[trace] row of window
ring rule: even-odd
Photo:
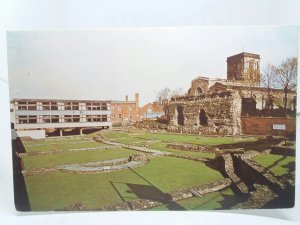
[[[108,110],[108,106],[107,103],[103,103],[98,105],[92,105],[87,103],[84,107],[84,105],[78,105],[78,103],[74,104],[75,103],[67,103],[63,105],[60,105],[61,109],[66,110]],[[16,110],[59,110],[59,105],[58,107],[57,103],[53,104],[44,104],[40,105],[32,104],[20,104],[20,103],[16,106]]]
[[[16,119],[16,123],[19,124],[26,124],[45,123],[54,123],[83,122],[103,122],[110,121],[110,115],[88,115],[84,116],[76,115],[65,115],[60,117],[59,115],[45,115],[41,116],[17,116]]]

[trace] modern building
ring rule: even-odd
[[[101,129],[106,129],[112,126],[111,117],[111,101],[85,100],[69,100],[47,99],[15,99],[11,101],[11,109],[12,127],[16,132],[18,137],[26,136],[44,138],[49,133],[57,132],[61,136],[63,136],[64,132],[72,130],[82,134],[83,130],[92,128]]]
[[[124,101],[111,101],[112,119],[112,124],[115,126],[121,126],[128,125],[140,120],[140,116],[139,111],[140,110],[139,105],[139,95],[137,92],[135,95],[135,100],[133,101],[129,101],[128,96],[127,94]]]

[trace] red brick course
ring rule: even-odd
[[[242,132],[243,134],[258,135],[285,135],[289,133],[294,132],[296,129],[296,122],[295,118],[272,117],[241,117],[241,126]],[[273,128],[273,124],[283,124],[286,126],[286,130],[274,130]]]

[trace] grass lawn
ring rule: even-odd
[[[247,142],[256,141],[256,138],[245,138],[223,137],[208,137],[196,135],[175,134],[167,133],[166,134],[162,133],[138,133],[130,134],[126,132],[111,132],[105,134],[105,138],[112,139],[117,142],[121,142],[124,143],[124,140],[128,143],[140,140],[140,141],[149,139],[154,140],[159,140],[165,142],[177,142],[194,144],[209,145],[231,144],[235,143],[249,141]]]
[[[105,145],[103,144],[95,141],[87,142],[80,142],[83,140],[69,140],[66,144],[66,142],[55,141],[57,142],[51,142],[51,144],[46,145],[32,145],[34,144],[28,145],[24,145],[26,152],[34,152],[43,151],[62,150],[75,149],[86,148],[90,148],[97,147]]]
[[[145,133],[138,136],[145,139],[160,140],[166,142],[177,142],[194,144],[209,145],[210,145],[231,144],[241,142],[250,141],[254,141],[257,139],[253,138],[243,138],[223,137],[207,137],[196,135],[173,134],[161,134]]]
[[[23,143],[30,145],[39,144],[58,143],[57,142],[63,143],[64,142],[81,141],[84,141],[84,138],[87,136],[73,136],[66,138],[67,137],[58,138],[60,137],[52,138],[37,139],[31,140],[23,140]]]
[[[201,198],[197,197],[195,197],[178,201],[175,203],[180,206],[178,207],[177,208],[177,209],[194,210],[206,210],[228,208],[233,205],[237,204],[241,200],[237,198],[239,197],[235,197],[234,194],[230,188],[228,188],[219,192],[215,192],[206,194],[202,197]],[[164,205],[149,209],[150,211],[161,210],[165,211],[168,210],[176,210],[176,205],[172,204],[168,204],[170,205]]]
[[[42,174],[25,177],[26,186],[28,191],[29,199],[32,210],[57,210],[62,209],[68,205],[74,203],[82,203],[87,205],[88,209],[95,209],[102,206],[116,204],[126,200],[126,201],[153,195],[153,197],[160,193],[194,186],[221,179],[222,175],[218,172],[207,167],[202,163],[167,157],[152,158],[149,163],[133,170],[126,170],[100,174],[92,174],[88,175],[80,174],[70,174],[60,173]]]
[[[289,173],[289,169],[291,173],[292,172],[295,171],[295,157],[289,156],[275,155],[272,154],[268,155],[262,155],[257,157],[256,156],[254,160],[270,170],[270,171],[279,176]]]
[[[53,154],[33,156],[29,156],[23,157],[23,160],[26,170],[34,169],[39,168],[49,168],[60,165],[78,163],[90,162],[95,161],[102,160],[106,160],[118,158],[125,158],[132,154],[137,153],[136,151],[122,148],[118,149],[95,150],[91,150],[71,152],[66,152],[57,154]]]
[[[149,144],[149,148],[158,150],[166,152],[171,152],[177,154],[186,155],[194,157],[214,158],[215,156],[215,154],[213,153],[207,153],[199,152],[187,151],[175,149],[168,148],[166,147],[167,143],[161,142],[157,142],[155,143],[151,143]]]

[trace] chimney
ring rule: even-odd
[[[126,103],[128,100],[128,95],[126,95]]]
[[[139,107],[139,94],[137,93],[136,92],[135,97],[136,107]]]

